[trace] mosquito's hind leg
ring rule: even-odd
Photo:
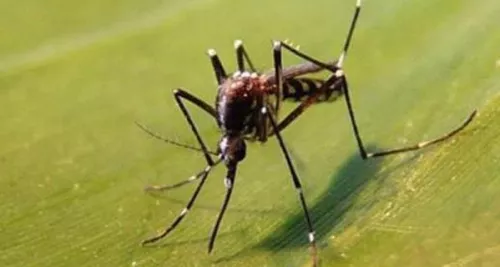
[[[347,81],[343,72],[339,71],[336,75],[340,80],[343,93],[346,103],[352,127],[357,143],[360,154],[363,159],[386,156],[389,155],[417,150],[442,142],[450,138],[463,130],[466,126],[470,124],[476,115],[478,111],[473,110],[463,123],[454,129],[434,139],[426,141],[423,141],[413,145],[393,149],[389,149],[376,152],[367,152],[360,135],[357,123],[356,122],[354,112],[350,98],[348,86]]]

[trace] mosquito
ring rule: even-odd
[[[282,136],[281,132],[299,117],[312,104],[340,95],[344,97],[354,134],[361,157],[366,159],[417,150],[446,140],[463,130],[476,116],[476,109],[456,128],[437,138],[408,146],[376,152],[367,152],[360,135],[350,98],[346,76],[343,70],[343,66],[361,9],[361,0],[357,0],[356,6],[342,51],[338,60],[325,63],[305,54],[288,42],[273,41],[273,69],[262,74],[255,69],[241,40],[235,41],[237,71],[228,75],[223,66],[215,50],[209,48],[208,53],[218,86],[215,107],[183,89],[177,89],[173,91],[174,98],[197,140],[199,147],[179,143],[155,133],[141,124],[136,124],[150,135],[170,144],[202,152],[206,161],[206,167],[188,179],[172,185],[150,186],[147,190],[161,191],[178,187],[199,180],[198,184],[186,206],[174,221],[159,234],[142,242],[143,245],[156,242],[166,236],[175,229],[192,207],[210,172],[214,167],[223,162],[227,170],[224,180],[226,190],[223,202],[210,236],[208,247],[208,253],[212,252],[220,225],[227,208],[233,191],[238,165],[246,156],[246,141],[266,142],[269,137],[275,135],[286,162],[303,211],[308,230],[308,237],[312,262],[315,267],[318,261],[314,227],[309,212],[300,180]],[[215,152],[208,149],[193,119],[185,105],[185,101],[190,102],[214,118],[222,134]],[[301,99],[299,104],[280,122],[277,116],[280,106],[280,100]],[[282,68],[282,53],[283,49],[302,59],[305,63]],[[325,79],[308,78],[303,76],[326,70],[332,74]]]

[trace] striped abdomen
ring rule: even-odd
[[[333,101],[337,99],[342,93],[341,88],[335,84],[331,85],[320,92],[319,91],[321,87],[325,82],[325,80],[313,78],[300,77],[298,78],[290,78],[286,79],[283,88],[282,96],[282,100],[286,100],[293,101],[297,102],[302,100],[309,96],[316,94],[320,94],[317,100],[318,102]]]

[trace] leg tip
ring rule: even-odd
[[[238,39],[239,40],[235,40],[234,43],[234,48],[236,49],[240,48],[243,44],[243,41]]]
[[[477,116],[478,114],[478,110],[476,109],[474,109],[471,114],[470,117],[473,118]]]
[[[144,192],[148,193],[154,191],[156,191],[154,186],[148,185],[149,186],[145,186],[143,189]]]
[[[208,48],[207,53],[210,57],[213,57],[217,55],[216,51],[214,50],[216,49],[209,49]]]
[[[467,118],[463,124],[460,128],[463,128],[470,124],[478,114],[477,108],[476,110],[475,108],[472,112]]]
[[[146,246],[152,243],[154,243],[163,238],[165,236],[156,236],[142,241],[140,246]]]
[[[273,47],[275,50],[280,49],[282,43],[279,41],[273,40]]]

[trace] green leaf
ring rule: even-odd
[[[157,1],[75,1],[45,0],[41,1],[2,1],[0,21],[0,146],[0,266],[308,266],[309,258],[305,222],[285,162],[273,137],[265,145],[249,144],[246,158],[239,169],[233,196],[212,255],[206,254],[209,234],[223,199],[223,165],[212,172],[196,204],[179,227],[160,243],[142,248],[139,243],[169,225],[182,210],[195,185],[153,195],[143,193],[144,186],[151,184],[173,184],[205,168],[201,154],[171,146],[151,138],[134,125],[137,120],[165,136],[195,145],[195,139],[171,96],[171,89],[182,87],[212,103],[217,89],[205,50],[215,47],[228,70],[236,69],[232,41],[242,38],[255,64],[264,71],[272,67],[271,39],[291,39],[304,52],[326,61],[338,58],[356,1],[231,1],[227,0]],[[299,171],[318,236],[319,257],[323,266],[496,266],[499,261],[500,179],[500,59],[499,2],[495,0],[393,1],[365,1],[345,66],[361,134],[371,151],[411,144],[436,137],[459,125],[473,109],[479,109],[479,116],[468,128],[445,143],[414,152],[363,162],[358,153],[343,100],[315,105],[283,133]],[[203,136],[213,149],[221,135],[211,119],[200,110],[192,110]],[[285,55],[286,67],[301,60]],[[296,104],[285,103],[281,117]]]

